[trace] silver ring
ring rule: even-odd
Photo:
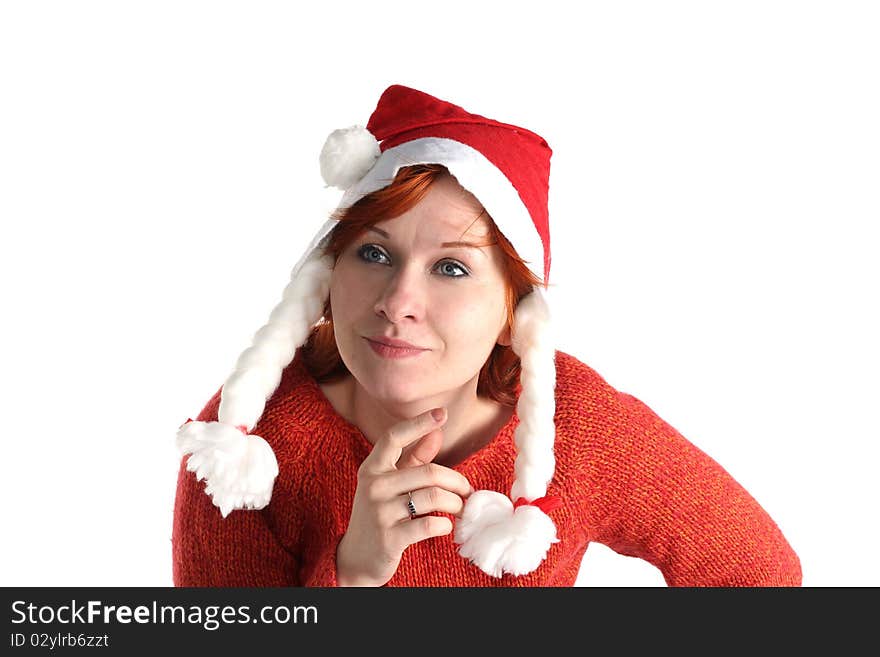
[[[415,518],[417,514],[415,506],[413,501],[412,492],[408,492],[409,499],[407,505],[410,516],[411,519]]]

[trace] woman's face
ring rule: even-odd
[[[496,343],[509,344],[501,250],[496,246],[468,247],[463,242],[486,244],[488,227],[481,203],[450,176],[440,176],[417,205],[398,217],[378,223],[344,250],[337,261],[331,279],[330,298],[335,337],[341,358],[358,383],[374,398],[389,403],[407,403],[454,391],[476,378]],[[391,348],[377,343],[386,339],[405,341],[418,349]]]

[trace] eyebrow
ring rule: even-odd
[[[486,255],[484,251],[482,250],[481,245],[463,241],[453,241],[451,242],[443,242],[440,247],[465,247],[477,249],[481,254]],[[377,233],[386,238],[390,238],[390,234],[383,230],[373,226],[370,226],[369,230]]]

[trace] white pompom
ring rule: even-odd
[[[454,540],[461,545],[459,553],[470,560],[488,575],[499,578],[505,573],[523,575],[535,570],[544,559],[552,543],[558,542],[555,524],[540,508],[530,505],[524,505],[514,508],[512,501],[506,496],[494,491],[480,490],[471,494],[466,502],[461,518],[456,524]]]
[[[334,130],[327,138],[320,155],[320,164],[321,174],[326,184],[346,191],[363,177],[372,167],[381,154],[379,144],[375,137],[365,128],[356,125],[348,128]]]
[[[219,422],[190,421],[181,426],[177,434],[176,443],[181,454],[192,454],[187,461],[187,470],[196,473],[197,480],[206,479],[207,485],[205,491],[219,508],[224,519],[233,509],[262,509],[269,503],[274,482],[279,470],[274,453],[268,443],[261,436],[243,434],[238,428]]]

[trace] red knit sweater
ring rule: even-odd
[[[451,534],[422,541],[405,549],[398,570],[386,586],[573,586],[589,542],[603,543],[621,554],[642,558],[659,568],[669,586],[780,586],[801,584],[800,561],[768,513],[719,465],[633,396],[617,391],[592,369],[569,354],[557,352],[555,474],[547,494],[561,496],[565,505],[551,512],[559,538],[537,570],[525,576],[490,577],[459,555]],[[357,469],[372,447],[359,429],[338,415],[298,357],[289,365],[254,432],[267,440],[275,452],[280,470],[269,506],[259,511],[234,510],[224,519],[194,475],[181,462],[174,511],[172,542],[174,584],[180,586],[336,586],[335,551],[346,530],[355,491]],[[513,432],[520,420],[515,412],[493,440],[454,468],[468,479],[474,488],[511,492],[515,453]],[[220,397],[219,390],[200,413],[198,420],[216,420]]]

